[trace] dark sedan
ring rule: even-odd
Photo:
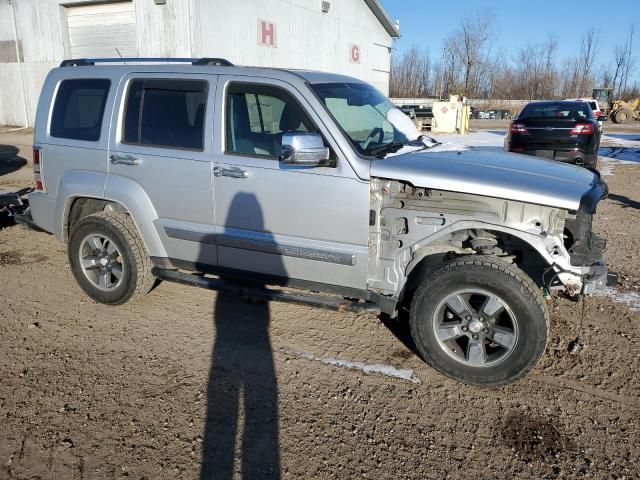
[[[528,104],[511,124],[505,142],[505,149],[511,152],[527,154],[546,158],[595,168],[597,160],[597,153],[600,142],[601,133],[600,126],[593,113],[588,103],[576,101],[550,101],[546,102],[533,102]]]

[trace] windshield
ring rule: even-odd
[[[358,152],[364,155],[375,155],[387,146],[404,145],[417,139],[420,135],[411,119],[374,88],[369,85],[360,83],[323,83],[310,86],[345,133]]]

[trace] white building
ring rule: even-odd
[[[126,57],[223,57],[235,64],[320,70],[355,76],[371,83],[386,94],[388,90],[391,51],[393,39],[399,36],[398,28],[390,19],[377,0],[123,0],[108,1],[66,0],[0,0],[0,125],[32,126],[40,89],[47,72],[67,58]]]

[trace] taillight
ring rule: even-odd
[[[598,118],[602,115],[602,112],[598,110],[594,112],[594,113],[597,119]]]
[[[528,135],[529,133],[527,128],[525,124],[517,122],[512,122],[510,128],[510,132],[524,135]]]
[[[33,167],[35,182],[35,191],[45,192],[44,183],[42,177],[42,165],[41,150],[37,147],[33,147]]]
[[[585,135],[592,134],[594,130],[593,129],[593,124],[589,123],[577,123],[570,132],[570,136],[577,135]]]

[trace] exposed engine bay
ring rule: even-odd
[[[570,212],[563,209],[490,197],[488,192],[469,194],[419,188],[403,182],[383,179],[372,179],[370,195],[371,204],[369,228],[369,287],[383,295],[401,297],[405,282],[415,269],[441,264],[450,258],[462,255],[491,255],[516,264],[540,286],[555,290],[564,290],[570,295],[590,293],[606,280],[606,270],[602,262],[604,241],[591,232],[591,215],[583,212]]]

